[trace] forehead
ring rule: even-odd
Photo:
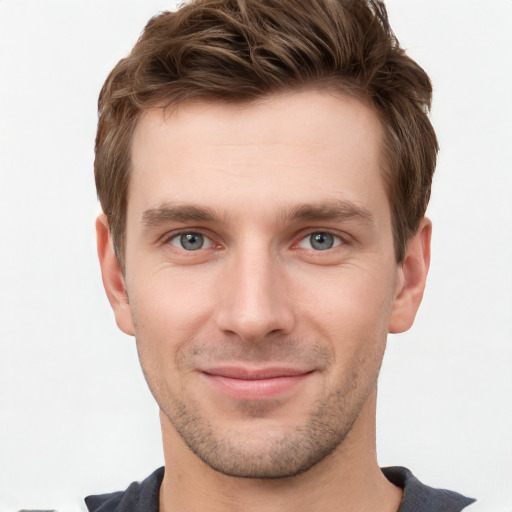
[[[203,206],[214,208],[240,207],[247,211],[253,205],[283,209],[285,204],[304,203],[320,200],[348,200],[368,207],[365,203],[380,202],[385,195],[381,169],[381,150],[382,128],[375,112],[357,99],[344,95],[315,91],[268,96],[252,103],[238,104],[206,102],[191,102],[182,104],[172,110],[155,109],[145,112],[136,128],[132,143],[132,170],[127,207],[141,212],[167,202],[199,202]]]

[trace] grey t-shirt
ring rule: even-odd
[[[403,489],[403,498],[398,512],[458,512],[474,502],[475,500],[452,491],[432,488],[423,484],[407,469],[403,467],[390,467],[381,469],[387,479],[394,484]],[[124,491],[107,494],[88,496],[85,500],[89,512],[158,512],[159,492],[165,469],[161,467],[140,483],[134,482]]]
[[[389,467],[381,469],[388,480],[397,486],[403,489],[403,497],[398,512],[458,512],[473,503],[476,499],[468,498],[458,493],[449,490],[433,488],[423,484],[413,475],[411,471],[403,467]]]

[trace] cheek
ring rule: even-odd
[[[158,285],[146,288],[139,288],[131,301],[131,306],[138,354],[141,367],[149,388],[159,404],[171,403],[176,394],[183,385],[181,379],[185,378],[180,356],[184,349],[197,334],[195,327],[197,323],[197,316],[193,311],[198,309],[196,302],[174,293],[170,293],[168,288],[162,280]]]
[[[207,275],[194,275],[193,278],[185,271],[174,269],[162,269],[148,276],[141,276],[136,280],[128,281],[128,292],[137,341],[145,355],[149,356],[149,351],[162,361],[175,361],[177,353],[188,343],[200,336],[205,335],[203,331],[214,309],[215,299],[214,293],[215,287]]]
[[[378,375],[387,339],[387,327],[392,304],[392,290],[391,279],[382,277],[382,272],[371,272],[353,268],[340,269],[323,279],[310,280],[309,287],[316,291],[307,295],[297,290],[309,299],[304,304],[302,319],[299,324],[313,336],[316,341],[329,343],[334,359],[328,379],[330,389],[342,389],[347,393],[368,391],[373,385]]]
[[[294,293],[295,297],[304,297],[301,316],[317,324],[318,329],[325,329],[330,331],[330,337],[340,337],[349,342],[359,343],[362,336],[385,338],[393,300],[393,283],[392,274],[383,274],[382,267],[373,269],[369,268],[364,269],[346,266],[334,269],[330,272],[317,273],[317,275],[303,276]]]

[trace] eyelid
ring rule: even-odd
[[[336,248],[347,243],[347,236],[344,236],[338,232],[328,229],[312,229],[304,234],[302,234],[295,246],[304,249],[316,252],[322,252],[331,250]],[[307,242],[313,234],[326,234],[331,235],[334,239],[334,245],[327,249],[321,250],[310,247],[304,247],[302,244]]]
[[[159,240],[162,245],[168,244],[184,252],[195,252],[193,251],[187,251],[178,244],[171,243],[184,234],[193,234],[200,235],[204,238],[205,244],[204,246],[197,250],[198,251],[211,248],[216,246],[220,248],[221,244],[215,241],[213,236],[206,234],[204,229],[188,228],[182,228],[167,233],[160,237]],[[332,229],[311,228],[311,229],[304,231],[297,236],[298,241],[294,243],[293,246],[316,252],[322,252],[322,251],[309,247],[301,247],[301,244],[314,234],[320,233],[324,234],[328,234],[334,237],[335,243],[332,248],[323,250],[326,251],[331,250],[344,244],[350,243],[350,236]]]
[[[189,229],[181,229],[167,233],[160,238],[162,245],[170,245],[179,250],[185,252],[198,252],[205,249],[209,249],[217,245],[218,245],[212,238],[212,237],[205,234],[204,230],[191,228],[193,229],[187,228]],[[201,235],[204,241],[204,245],[199,249],[195,251],[188,251],[179,245],[179,238],[185,234]],[[177,243],[173,243],[174,241],[178,241]]]

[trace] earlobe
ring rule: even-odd
[[[124,276],[114,251],[113,245],[106,215],[100,214],[96,221],[97,249],[102,275],[103,284],[109,301],[114,313],[118,327],[125,333],[129,335],[134,335],[133,325],[128,297],[126,289]]]
[[[417,311],[422,299],[429,267],[430,263],[430,249],[431,233],[432,227],[429,219],[423,218],[416,233],[409,241],[407,245],[405,257],[397,277],[397,282],[396,293],[389,325],[389,333],[399,333],[407,330],[412,326]]]

